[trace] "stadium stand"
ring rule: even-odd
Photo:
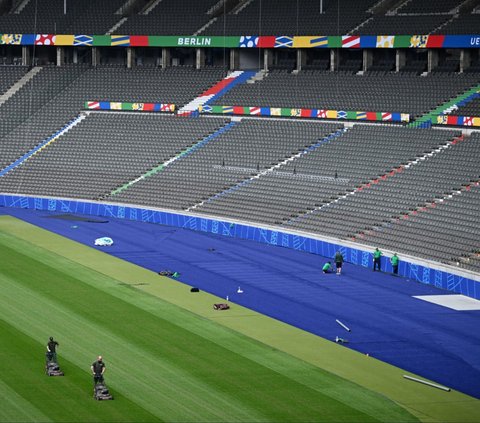
[[[219,0],[197,0],[193,1],[185,0],[164,0],[157,4],[148,14],[141,14],[130,16],[127,21],[116,29],[113,33],[124,34],[153,35],[192,35],[208,22],[212,17],[207,15],[207,11],[216,4]]]
[[[76,116],[84,107],[85,100],[97,100],[152,102],[167,102],[181,105],[197,95],[223,77],[224,71],[217,69],[207,69],[199,71],[191,68],[171,68],[163,70],[155,68],[139,68],[131,70],[121,67],[101,66],[94,68],[82,66],[68,66],[60,68],[46,67],[15,95],[0,107],[0,117],[4,122],[0,129],[0,166],[6,166],[44,139],[51,135]]]
[[[107,32],[121,17],[114,14],[125,2],[125,0],[112,0],[99,2],[95,2],[91,0],[83,0],[67,1],[67,7],[66,14],[64,14],[64,0],[37,0],[33,1],[29,1],[19,13],[10,13],[0,17],[0,27],[4,33],[22,34],[25,33],[65,34],[82,33],[102,34]]]
[[[474,99],[463,105],[458,107],[450,112],[449,114],[459,116],[476,116],[476,117],[480,116],[480,95]]]
[[[283,71],[271,71],[264,79],[253,84],[244,84],[233,89],[220,99],[216,100],[215,104],[252,106],[293,107],[316,108],[338,110],[358,110],[391,111],[407,113],[417,116],[448,100],[452,97],[480,83],[480,74],[431,74],[425,77],[406,73],[387,73],[367,72],[364,76],[337,72],[324,72],[308,70],[293,74]]]
[[[268,178],[260,178],[241,188],[205,204],[195,210],[206,213],[225,215],[246,220],[249,216],[268,224],[282,224],[298,217],[307,212],[337,199],[341,196],[354,190],[356,186],[388,172],[427,150],[433,149],[453,136],[453,132],[435,131],[431,130],[416,134],[410,129],[400,127],[355,125],[352,129],[315,150],[281,167],[281,174],[272,173]],[[314,232],[325,232],[335,236],[344,237],[350,233],[341,233],[334,227],[332,233],[321,221],[317,222],[313,216],[298,223],[291,223],[292,227],[310,230]],[[343,219],[339,217],[336,221],[341,228]],[[373,219],[369,213],[365,218]],[[358,201],[356,196],[352,201]]]
[[[480,16],[477,14],[463,14],[456,17],[444,26],[437,31],[438,34],[444,34],[459,35],[469,33],[475,34],[478,33],[479,27],[479,22]]]
[[[451,17],[447,15],[411,15],[407,16],[401,15],[377,15],[353,32],[353,34],[364,35],[370,35],[385,34],[398,35],[418,33],[419,34],[429,34],[433,32],[439,27],[450,19]]]
[[[462,0],[437,0],[434,2],[412,1],[406,2],[397,9],[396,12],[398,14],[433,14],[448,13],[452,14],[458,12],[460,5],[465,2]]]
[[[328,0],[323,1],[324,11],[320,14],[320,3],[315,1],[307,2],[297,2],[289,0],[254,0],[238,12],[234,9],[232,13],[220,16],[216,22],[204,30],[200,35],[230,35],[247,34],[270,35],[282,34],[289,35],[304,35],[321,34],[336,35],[345,34],[368,18],[366,10],[377,2],[370,0],[358,0],[354,2],[349,2],[348,6],[341,5],[342,20],[337,19],[340,5],[338,1]]]
[[[208,117],[193,119],[170,116],[88,112],[81,122],[0,179],[1,192],[110,201],[179,210],[264,224],[373,245],[479,271],[478,231],[475,219],[480,208],[479,175],[480,136],[469,127],[460,139],[460,129],[415,129],[400,126],[302,120]],[[110,1],[70,0],[65,14],[63,0],[30,0],[21,9],[16,1],[10,13],[0,16],[2,34],[104,34],[108,31],[123,35],[285,35],[273,42],[290,46],[293,35],[341,35],[478,34],[478,2],[457,0],[384,2],[361,0],[351,2],[324,0],[321,14],[319,1],[263,0],[219,2],[215,0]],[[246,48],[234,61],[256,68],[269,68],[252,83],[240,84],[214,101],[215,105],[409,113],[412,119],[425,115],[435,124],[436,114],[447,112],[440,107],[480,84],[480,61],[477,48],[458,52],[425,49],[426,36],[405,40],[421,49],[394,50],[370,52],[347,48],[335,50],[313,49],[299,60],[294,49],[269,49],[270,59]],[[149,63],[165,67],[137,66],[134,60],[125,68],[126,50],[104,48],[96,62],[89,50],[91,65],[67,64],[53,48],[47,57],[33,57],[32,64],[57,62],[61,67],[45,66],[0,106],[0,169],[5,169],[78,116],[87,101],[175,103],[180,108],[226,77],[227,49],[207,51],[211,57],[223,55],[223,68],[174,66],[153,47]],[[38,47],[1,46],[2,63],[29,63],[28,57]],[[25,66],[0,67],[0,94],[5,92],[32,68]],[[447,110],[451,115],[480,116],[479,99],[471,99]],[[195,64],[201,55],[190,49],[188,63]],[[107,66],[113,56],[122,66]],[[142,49],[134,50],[142,60]]]
[[[4,66],[0,68],[0,97],[6,91],[17,81],[24,75],[27,73],[28,69],[27,67],[19,66]]]
[[[45,154],[35,156],[15,171],[0,179],[1,190],[26,192],[32,194],[97,199],[111,192],[113,188],[139,176],[149,169],[167,160],[183,149],[219,128],[223,123],[223,119],[186,119],[165,117],[153,115],[115,114],[92,114],[46,149]]]
[[[338,124],[314,124],[302,122],[263,121],[247,120],[236,125],[229,131],[222,134],[192,155],[176,162],[165,171],[143,180],[124,192],[111,198],[112,200],[130,203],[155,204],[160,207],[179,209],[185,209],[241,182],[248,178],[259,169],[267,169],[302,150],[338,128]],[[240,172],[230,172],[221,170],[225,167],[239,167]]]
[[[50,134],[52,131],[52,121],[48,118],[54,114],[48,106],[49,102],[77,78],[84,71],[81,67],[63,68],[44,68],[38,73],[28,82],[13,96],[0,106],[0,119],[2,122],[0,129],[1,149],[7,146],[7,142],[3,140],[6,136],[31,118],[39,109],[43,108],[47,110],[42,119],[42,125]],[[14,147],[17,152],[21,151],[25,148],[25,144],[16,139],[8,144]],[[8,155],[1,154],[0,165],[5,165],[9,158]],[[28,131],[26,141],[29,145],[33,142],[31,138],[33,133]],[[30,124],[28,129],[33,129]]]

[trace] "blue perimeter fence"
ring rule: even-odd
[[[344,256],[346,262],[365,267],[372,266],[373,260],[372,252],[349,247],[339,244],[285,232],[206,218],[135,207],[71,200],[67,200],[0,194],[0,206],[18,208],[42,210],[54,212],[74,213],[132,220],[183,228],[198,231],[249,240],[311,253],[327,257],[333,258],[337,250],[341,251]],[[480,299],[480,282],[440,270],[431,268],[418,264],[400,260],[399,275],[403,276],[416,281],[476,299]],[[392,271],[388,257],[382,257],[382,270],[388,272]]]

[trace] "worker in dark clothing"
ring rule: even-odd
[[[57,358],[56,349],[59,345],[59,343],[55,341],[53,337],[50,337],[48,342],[47,345],[47,358],[50,362],[51,361],[57,362]]]
[[[373,271],[375,271],[378,267],[378,271],[381,271],[381,259],[382,253],[377,246],[373,254]]]
[[[339,275],[341,274],[343,262],[344,262],[344,258],[340,251],[337,251],[334,258],[335,263],[336,267],[336,274]]]
[[[100,383],[103,382],[103,375],[106,369],[105,362],[104,364],[102,356],[98,356],[97,360],[93,363],[92,362],[91,369],[93,374],[94,380],[94,384]]]

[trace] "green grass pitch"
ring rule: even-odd
[[[308,421],[343,422],[479,421],[479,401],[456,392],[447,393],[402,380],[400,370],[289,326],[234,305],[228,312],[213,311],[212,304],[219,299],[204,293],[190,294],[189,287],[12,218],[0,217],[0,358],[2,362],[0,381],[0,422],[47,421],[72,422],[110,421],[221,422],[231,421],[252,422]],[[107,366],[106,381],[116,400],[99,402],[92,399],[92,380],[89,367],[98,354],[103,354]],[[59,361],[66,377],[47,377],[43,372],[45,344],[50,335],[60,342]]]

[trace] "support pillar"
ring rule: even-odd
[[[73,54],[72,59],[73,64],[78,64],[78,50],[74,48],[73,50]]]
[[[101,57],[99,48],[97,47],[92,47],[92,66],[95,67],[99,65],[100,65],[100,61]]]
[[[337,49],[331,49],[330,52],[330,71],[335,71],[338,69],[339,59],[339,50]]]
[[[163,48],[162,50],[161,65],[162,69],[164,69],[171,66],[171,53],[169,48]]]
[[[197,48],[196,51],[196,69],[201,69],[205,67],[205,49],[201,48]]]
[[[56,66],[59,67],[63,66],[65,62],[65,52],[63,47],[56,47]]]
[[[26,46],[22,46],[22,66],[31,66],[32,64],[32,59],[30,49],[30,47],[25,45]]]
[[[397,49],[396,52],[396,72],[400,72],[401,69],[405,66],[406,62],[406,51],[402,49]]]
[[[130,69],[135,67],[135,50],[131,47],[129,47],[125,50],[127,50],[127,68]]]
[[[264,57],[264,71],[268,72],[268,71],[270,67],[273,63],[273,56],[272,51],[268,49],[264,49],[263,51]]]
[[[471,66],[471,51],[468,49],[462,49],[460,52],[460,73],[462,73]]]
[[[370,49],[364,49],[363,52],[363,64],[362,68],[363,72],[366,72],[373,64],[373,51]]]
[[[301,49],[297,49],[297,58],[296,69],[297,71],[301,71],[304,65],[306,65],[307,57],[307,55],[305,51]]]
[[[428,52],[428,69],[427,67],[428,73],[431,73],[433,69],[434,69],[438,66],[439,60],[439,55],[438,51],[433,49],[429,49]]]
[[[229,70],[231,71],[238,70],[240,67],[240,51],[237,49],[230,49],[230,57]]]

